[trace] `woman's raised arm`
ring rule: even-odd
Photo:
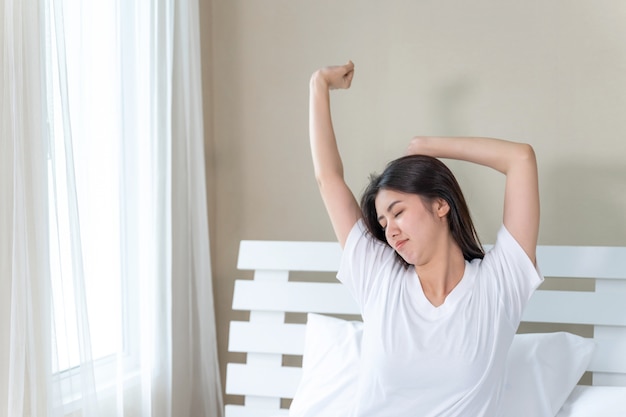
[[[506,228],[518,242],[532,261],[535,262],[539,225],[540,212],[537,165],[533,148],[527,144],[507,141],[499,139],[470,137],[414,137],[406,151],[410,154],[423,154],[435,157],[456,159],[475,163],[490,167],[506,175],[503,221]]]
[[[350,87],[354,72],[354,64],[350,61],[347,65],[326,67],[315,72],[310,79],[309,130],[311,150],[315,174],[322,198],[324,202],[337,238],[343,248],[349,233],[356,222],[361,216],[360,208],[353,194],[345,182],[343,172],[343,165],[336,142],[330,111],[330,89],[346,89]]]

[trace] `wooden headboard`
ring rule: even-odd
[[[226,417],[272,417],[287,414],[287,409],[281,407],[281,399],[293,399],[302,371],[298,366],[284,366],[284,355],[303,355],[305,324],[285,323],[286,313],[318,313],[336,315],[359,315],[358,307],[345,288],[338,282],[318,282],[313,275],[310,281],[290,281],[290,272],[300,271],[321,273],[336,272],[340,264],[341,248],[336,242],[268,241],[241,241],[238,262],[239,270],[254,270],[254,280],[236,280],[232,309],[250,311],[249,321],[232,321],[229,335],[229,352],[246,352],[246,363],[231,363],[227,364],[226,393],[243,396],[245,405],[226,405]],[[563,278],[592,280],[591,290],[537,290],[526,309],[523,321],[535,323],[583,324],[593,326],[593,337],[597,346],[588,369],[592,374],[592,385],[626,386],[626,247],[538,246],[537,258],[540,270],[546,278],[555,279]]]

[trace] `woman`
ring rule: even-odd
[[[499,415],[499,401],[505,381],[505,360],[528,299],[543,279],[534,265],[539,221],[539,205],[537,167],[533,150],[530,145],[489,138],[417,137],[411,140],[406,156],[391,162],[380,176],[373,177],[359,204],[343,179],[343,167],[336,142],[330,114],[329,90],[350,88],[355,66],[350,62],[346,65],[321,68],[312,75],[310,85],[310,139],[316,179],[337,238],[344,250],[338,278],[351,292],[360,305],[364,322],[360,379],[354,413],[357,417],[452,416],[474,417]],[[451,158],[479,164],[498,170],[506,176],[503,223],[493,248],[485,255],[478,239],[463,196],[454,177],[447,167],[436,158]]]

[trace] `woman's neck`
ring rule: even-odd
[[[446,298],[458,284],[461,280],[465,271],[465,260],[458,244],[451,238],[445,244],[441,245],[434,258],[426,264],[414,267],[418,276],[424,293],[427,298],[436,308],[444,303]]]

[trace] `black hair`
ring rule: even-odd
[[[387,244],[385,233],[379,222],[375,206],[375,200],[379,191],[385,189],[418,195],[426,202],[431,202],[438,198],[445,200],[450,208],[447,217],[450,232],[461,250],[465,259],[469,261],[476,258],[484,258],[484,252],[476,231],[466,202],[458,182],[449,168],[442,162],[436,158],[424,155],[409,155],[391,161],[380,175],[371,175],[370,181],[361,198],[361,209],[365,225],[371,235],[375,238]],[[399,260],[408,265],[398,254]]]

